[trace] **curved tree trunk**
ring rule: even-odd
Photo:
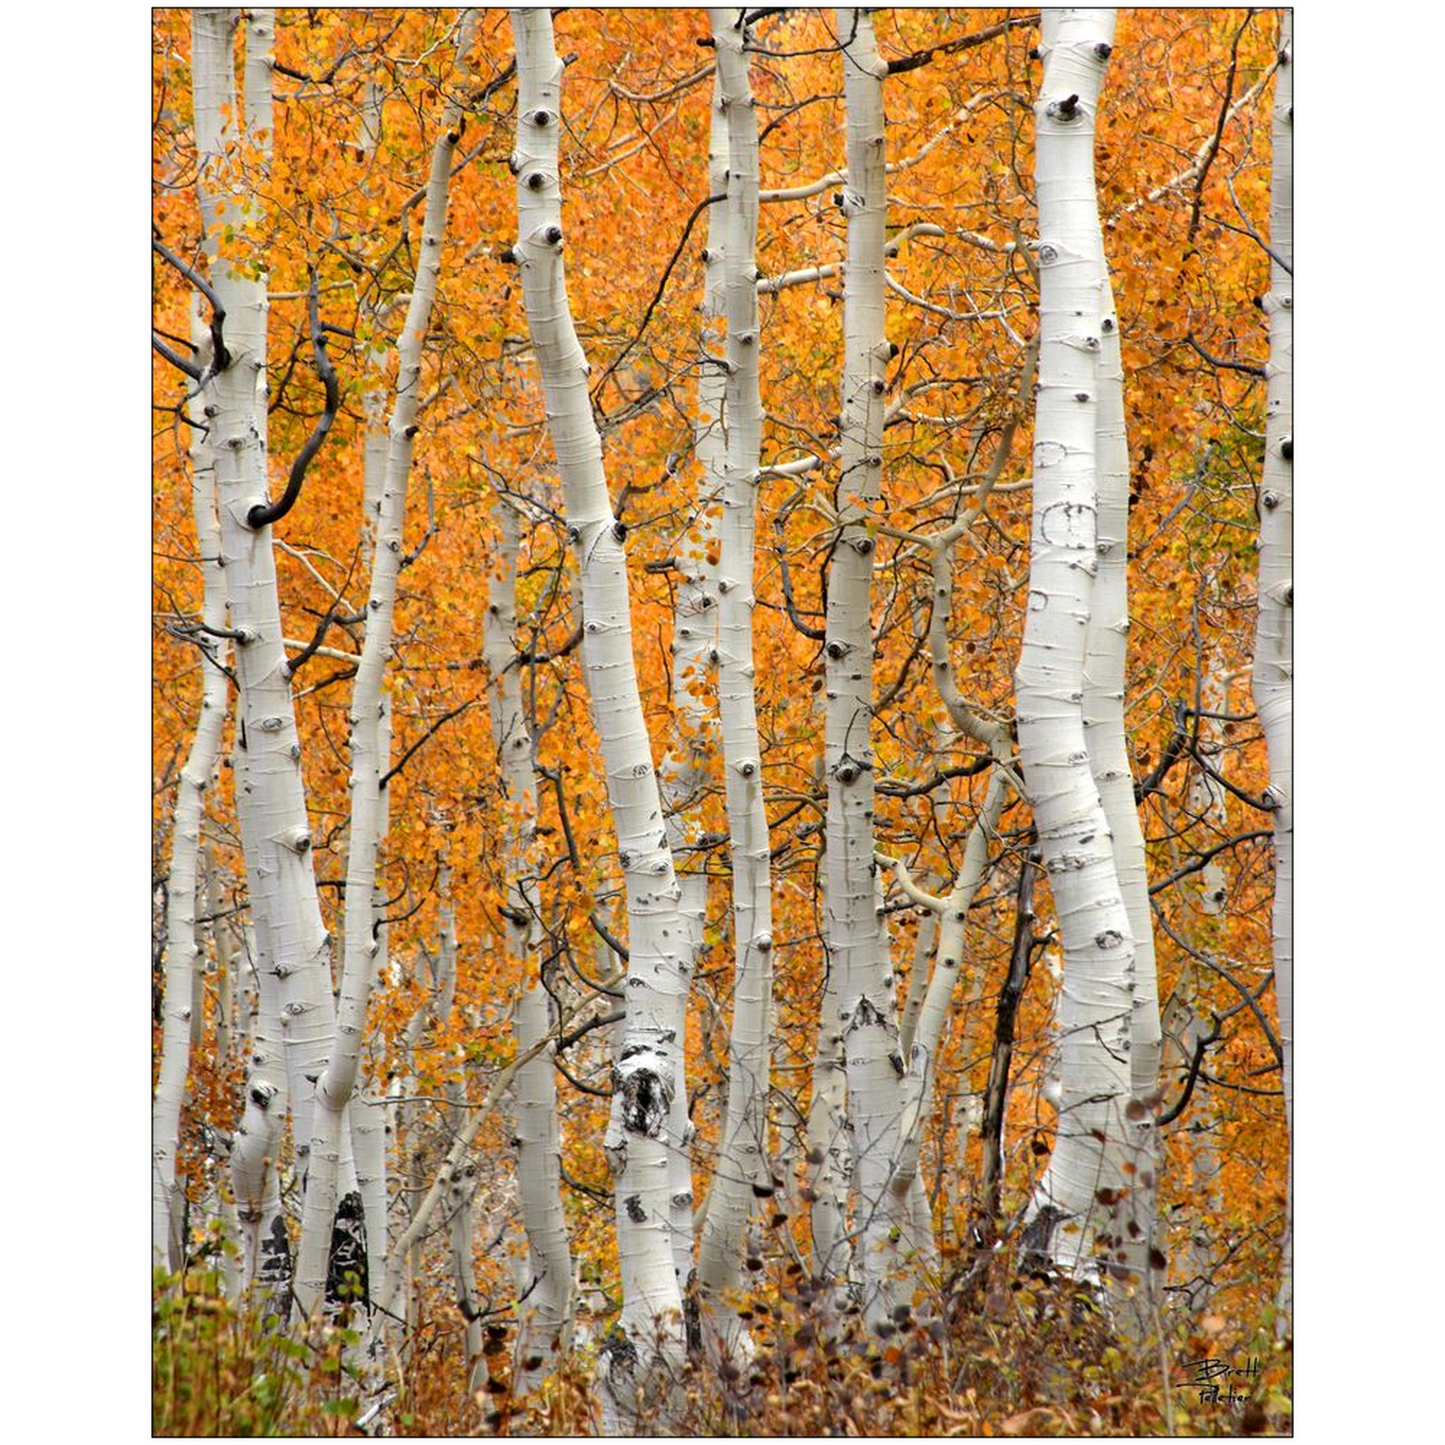
[[[460,136],[461,104],[455,96],[448,100],[433,149],[416,274],[398,345],[399,368],[368,595],[365,635],[350,707],[351,808],[347,861],[345,957],[335,1038],[325,1070],[316,1084],[310,1164],[297,1265],[296,1296],[303,1313],[313,1310],[326,1284],[348,1105],[356,1085],[366,1014],[377,971],[378,942],[375,929],[374,898],[382,805],[380,733],[385,667],[391,648],[397,584],[403,562],[402,537],[420,391],[422,352],[439,278],[452,156]],[[464,75],[477,12],[467,9],[457,23],[456,66]]]
[[[1060,1100],[1056,1146],[1029,1207],[1025,1254],[1076,1278],[1097,1284],[1113,1260],[1118,1203],[1126,1186],[1127,1107],[1133,1094],[1130,1067],[1134,950],[1105,813],[1092,772],[1082,709],[1085,654],[1096,565],[1098,362],[1103,283],[1094,179],[1094,119],[1114,31],[1112,10],[1043,11],[1043,80],[1036,108],[1036,165],[1039,214],[1040,344],[1034,447],[1033,520],[1028,607],[1015,687],[1019,752],[1063,944],[1063,977],[1058,1006]]]
[[[180,776],[172,822],[172,855],[167,877],[166,975],[161,1065],[153,1113],[152,1207],[153,1263],[177,1270],[184,1266],[186,1241],[181,1237],[182,1210],[177,1195],[176,1161],[183,1097],[188,1072],[193,1018],[202,1012],[203,997],[195,988],[200,950],[196,922],[200,836],[207,794],[215,773],[226,714],[228,691],[225,669],[229,645],[223,637],[211,637],[200,651],[202,694],[199,719],[187,760]],[[202,623],[219,631],[225,626],[225,592],[216,509],[215,458],[206,433],[200,398],[195,396],[187,406],[191,422],[192,506],[203,579]],[[200,321],[198,297],[192,303],[192,338],[203,358],[208,330]]]
[[[235,132],[223,130],[223,115],[236,115],[234,36],[238,11],[201,9],[194,12],[192,58],[198,164],[197,190],[213,287],[224,309],[227,361],[206,384],[205,401],[217,463],[222,553],[240,690],[239,728],[247,762],[237,790],[253,911],[264,923],[270,971],[279,982],[280,1031],[284,1046],[299,1166],[304,1169],[315,1080],[324,1068],[334,1024],[328,941],[316,892],[298,736],[283,641],[271,528],[250,526],[250,512],[267,498],[265,424],[266,280],[221,251],[221,232],[237,216],[244,204],[254,225],[255,192],[235,156]],[[255,46],[269,44],[269,27],[257,12],[252,24],[251,74],[264,68]],[[259,94],[251,95],[252,106],[264,106]]]
[[[520,266],[526,315],[545,395],[548,424],[564,489],[566,518],[577,557],[583,592],[583,667],[601,746],[627,899],[630,955],[626,981],[626,1040],[617,1066],[615,1085],[623,1094],[626,1156],[617,1193],[617,1227],[623,1298],[621,1337],[608,1352],[608,1399],[615,1423],[627,1424],[635,1408],[634,1386],[667,1419],[666,1376],[680,1370],[684,1355],[681,1299],[670,1240],[669,1119],[678,1077],[677,1005],[683,985],[678,964],[684,940],[678,913],[679,895],[632,652],[624,532],[612,513],[587,388],[588,365],[575,333],[565,283],[559,164],[561,62],[556,53],[547,10],[512,11],[519,80],[517,148],[519,235],[514,252]]]
[[[1120,1318],[1135,1339],[1144,1337],[1157,1313],[1160,1278],[1152,1265],[1157,1227],[1157,1183],[1161,1162],[1155,1126],[1161,1047],[1158,989],[1145,846],[1135,798],[1124,713],[1128,629],[1128,578],[1129,461],[1119,327],[1101,226],[1095,231],[1102,290],[1099,336],[1095,462],[1097,491],[1096,551],[1098,564],[1091,597],[1084,672],[1083,713],[1091,769],[1111,835],[1116,870],[1134,944],[1129,1064],[1134,1107],[1129,1109],[1131,1175],[1121,1211],[1123,1263],[1135,1282],[1135,1296]]]

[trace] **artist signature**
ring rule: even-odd
[[[1238,1407],[1247,1403],[1253,1386],[1260,1376],[1259,1358],[1251,1356],[1243,1366],[1232,1365],[1227,1361],[1210,1357],[1183,1363],[1179,1367],[1188,1377],[1186,1383],[1198,1391],[1200,1403]],[[1243,1382],[1247,1386],[1243,1392],[1235,1386],[1235,1381]]]

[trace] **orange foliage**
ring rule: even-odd
[[[480,638],[497,543],[493,504],[499,487],[551,508],[522,543],[519,644],[546,660],[527,669],[539,765],[556,772],[580,858],[573,866],[556,788],[540,790],[541,897],[552,939],[589,974],[601,972],[589,912],[625,934],[618,867],[577,654],[564,649],[577,621],[554,466],[514,270],[503,257],[516,225],[511,146],[516,82],[497,82],[513,56],[505,12],[483,10],[471,58],[476,90],[460,144],[425,375],[405,545],[427,544],[402,579],[390,680],[397,759],[444,714],[472,703],[421,745],[393,780],[383,870],[394,978],[374,996],[367,1049],[371,1077],[384,1082],[422,992],[419,948],[437,949],[439,858],[449,858],[460,956],[457,1009],[417,1052],[417,1093],[479,1096],[511,1048],[508,1017],[522,987],[503,954],[505,828]],[[1191,235],[1194,182],[1175,183],[1273,59],[1270,13],[1123,10],[1098,133],[1100,198],[1121,318],[1132,467],[1129,723],[1139,777],[1167,755],[1177,700],[1193,707],[1202,667],[1228,677],[1222,771],[1248,796],[1263,790],[1266,765],[1248,693],[1262,384],[1199,355],[1259,362],[1267,255],[1242,229],[1264,229],[1269,175],[1268,85],[1223,126]],[[276,530],[285,636],[304,644],[340,590],[350,613],[363,610],[361,388],[367,344],[393,346],[421,230],[419,198],[449,67],[453,11],[312,9],[277,12],[274,158],[247,157],[262,215],[227,243],[270,275],[269,444],[274,495],[321,406],[304,327],[308,268],[316,266],[344,405],[294,511]],[[705,190],[711,76],[702,11],[568,10],[556,22],[567,69],[563,147],[569,291],[591,371],[614,501],[628,525],[633,640],[657,762],[675,738],[670,679],[674,558],[697,546],[692,438],[705,220],[682,234]],[[889,380],[883,522],[900,532],[929,532],[955,515],[959,483],[986,467],[1014,401],[1037,292],[1018,243],[1033,233],[1031,24],[900,74],[887,82],[890,229],[928,221],[950,234],[912,237],[890,261],[889,334],[901,350]],[[759,500],[757,699],[773,833],[779,1140],[793,1161],[795,1107],[805,1115],[821,988],[822,658],[783,610],[780,548],[802,618],[820,624],[836,471],[767,480]],[[1235,1017],[1190,1108],[1215,1119],[1225,1215],[1199,1223],[1188,1136],[1173,1129],[1162,1189],[1171,1259],[1199,1227],[1222,1258],[1216,1309],[1256,1318],[1272,1291],[1285,1181],[1283,1114],[1267,1045],[1248,1010]],[[922,1167],[948,1257],[963,1252],[979,1156],[962,1095],[982,1091],[1013,924],[1013,861],[1028,821],[1016,803],[1003,818],[1010,842],[970,919],[966,967]],[[200,612],[179,377],[157,358],[154,376],[156,869],[164,876],[170,800],[200,699],[198,653],[166,625]],[[908,784],[968,760],[934,689],[924,636],[930,603],[926,551],[885,533],[876,583],[878,779]],[[951,618],[955,663],[967,694],[1008,718],[1028,567],[1028,407],[987,517],[960,546]],[[764,190],[804,185],[843,165],[841,85],[830,12],[798,10],[764,20],[753,65]],[[837,276],[761,297],[765,464],[827,453],[837,426],[842,304]],[[343,934],[349,678],[360,629],[342,620],[295,682],[317,877],[332,938]],[[1192,872],[1154,895],[1168,925],[1258,990],[1268,975],[1271,850],[1258,838],[1223,851],[1228,910],[1205,918]],[[682,859],[711,877],[707,955],[696,973],[687,1044],[702,1197],[724,1092],[731,983],[725,846]],[[187,11],[155,12],[154,221],[170,247],[198,254]],[[599,1148],[608,1100],[561,1080],[567,1212],[584,1277],[617,1294],[607,1170]],[[922,879],[951,877],[984,794],[981,774],[912,797],[878,795],[878,842]],[[1055,984],[1040,966],[1022,1003],[1007,1132],[1006,1216],[1025,1201],[1053,1125],[1041,1094]],[[757,257],[765,277],[842,259],[844,225],[831,186],[806,199],[763,204]],[[1189,811],[1186,757],[1142,803],[1152,879],[1174,874],[1222,835]],[[898,58],[1014,11],[878,11],[880,52]],[[228,1130],[237,1120],[240,1063],[215,1069],[213,976],[205,1046],[193,1055],[191,1117]],[[228,766],[207,827],[233,908],[246,902]],[[155,327],[186,336],[188,286],[157,261]],[[571,1074],[607,1089],[605,1030],[565,1055]],[[383,135],[373,155],[358,143],[367,86],[385,94]],[[892,917],[900,990],[906,989],[917,919],[910,908]],[[507,1169],[496,1168],[478,1209],[506,1239]],[[1239,1002],[1222,977],[1198,977],[1200,1014]],[[1269,826],[1243,799],[1230,795],[1226,837]],[[1178,978],[1184,951],[1160,930],[1161,1001]],[[477,1261],[484,1292],[506,1295],[508,1274],[495,1252]],[[508,1135],[499,1119],[478,1138],[478,1157],[505,1161]],[[722,835],[721,776],[714,775],[700,825]],[[193,1187],[208,1167],[191,1128],[180,1165]],[[806,1210],[788,1224],[806,1251]]]

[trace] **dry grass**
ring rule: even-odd
[[[1288,1434],[1291,1427],[1291,1350],[1272,1339],[1273,1310],[1260,1304],[1253,1319],[1176,1321],[1140,1351],[1122,1346],[1086,1299],[1014,1273],[1012,1261],[1000,1253],[961,1291],[918,1300],[884,1338],[866,1339],[856,1315],[823,1327],[819,1296],[795,1268],[776,1271],[743,1302],[757,1352],[747,1370],[691,1368],[677,1385],[684,1401],[680,1433],[691,1435],[870,1436],[1088,1435],[1105,1436]],[[343,1323],[318,1328],[303,1337],[236,1309],[222,1298],[218,1273],[194,1269],[181,1280],[158,1276],[154,1302],[153,1428],[156,1435],[356,1435],[355,1422],[372,1397],[349,1362],[361,1335]],[[403,1361],[389,1361],[384,1432],[400,1436],[588,1435],[599,1428],[592,1351],[578,1351],[528,1402],[510,1397],[510,1331],[494,1325],[487,1344],[489,1385],[472,1401],[463,1397],[460,1322],[445,1301],[435,1300],[415,1332]],[[1188,1363],[1208,1357],[1240,1367],[1257,1358],[1259,1375],[1233,1381],[1245,1399],[1233,1405],[1203,1402]]]

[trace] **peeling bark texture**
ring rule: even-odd
[[[1135,953],[1105,813],[1092,772],[1083,716],[1084,665],[1097,553],[1097,395],[1103,286],[1093,151],[1095,117],[1114,26],[1113,10],[1043,11],[1043,77],[1036,109],[1036,175],[1039,213],[1040,341],[1034,448],[1033,518],[1027,614],[1015,685],[1020,758],[1062,938],[1064,963],[1057,1013],[1060,1090],[1057,1143],[1029,1208],[1026,1232],[1031,1250],[1062,1274],[1096,1285],[1119,1274],[1117,1205],[1129,1183],[1122,1166],[1126,1162]]]
[[[728,142],[727,195],[723,241],[727,324],[726,379],[723,424],[726,444],[719,587],[718,685],[731,868],[734,993],[726,1116],[699,1254],[698,1277],[709,1340],[722,1355],[750,1355],[746,1331],[727,1296],[743,1288],[749,1216],[757,1200],[773,1193],[768,1124],[772,950],[770,843],[764,796],[753,659],[754,542],[762,426],[759,374],[759,330],[755,256],[758,210],[757,125],[745,49],[748,34],[741,9],[709,10],[715,47],[720,105],[726,115]]]
[[[161,1065],[153,1112],[152,1204],[153,1264],[177,1270],[184,1264],[186,1242],[181,1236],[176,1160],[193,1025],[203,1015],[204,997],[199,988],[196,967],[202,955],[195,921],[200,843],[206,796],[215,774],[227,706],[227,640],[212,637],[202,658],[202,694],[199,718],[187,760],[181,772],[172,820],[171,859],[167,877],[166,973]],[[202,621],[210,628],[224,629],[225,593],[216,507],[215,456],[205,434],[200,397],[193,397],[187,408],[191,421],[192,506],[203,579]],[[192,302],[191,333],[199,355],[205,356],[209,333],[200,316],[199,297]]]
[[[497,751],[506,813],[506,948],[525,982],[514,1020],[519,1058],[553,1034],[557,1012],[547,980],[539,976],[541,917],[535,854],[537,789],[533,765],[533,745],[523,704],[520,657],[516,645],[516,593],[521,519],[506,498],[499,500],[500,564],[485,614],[483,654],[489,676],[493,743]],[[553,1369],[571,1325],[573,1265],[561,1194],[561,1142],[555,1074],[555,1044],[549,1043],[517,1072],[515,1088],[516,1175],[527,1245],[519,1307],[513,1392],[520,1397],[531,1393]]]
[[[335,1036],[324,1072],[316,1085],[310,1162],[297,1267],[296,1297],[303,1312],[311,1310],[326,1270],[326,1243],[332,1232],[347,1107],[356,1085],[368,1006],[377,971],[378,944],[374,906],[381,813],[381,725],[385,668],[391,651],[395,602],[403,557],[402,534],[421,386],[422,354],[440,274],[452,156],[460,136],[461,108],[458,94],[448,96],[432,155],[416,273],[398,344],[398,372],[366,610],[365,635],[350,706],[351,813],[348,840],[344,965]],[[464,82],[477,12],[467,9],[459,19],[456,32],[456,84]]]
[[[874,657],[870,613],[876,518],[880,498],[885,391],[892,348],[885,335],[885,145],[882,82],[887,67],[878,55],[869,11],[840,8],[835,19],[842,57],[846,116],[847,181],[840,200],[847,227],[840,466],[836,501],[840,531],[828,572],[825,655],[827,808],[824,932],[830,970],[837,972],[837,1017],[843,1037],[853,1178],[856,1260],[866,1319],[882,1321],[906,1296],[901,1242],[909,1210],[886,1186],[899,1122],[899,1076],[891,1061],[898,1049],[892,993],[875,902],[872,712]],[[834,1148],[833,1140],[813,1139],[814,1147]]]
[[[1287,1128],[1293,1143],[1293,970],[1292,963],[1293,841],[1292,712],[1293,640],[1292,615],[1292,392],[1293,388],[1292,275],[1293,247],[1292,85],[1292,11],[1283,10],[1272,129],[1273,159],[1270,217],[1270,290],[1264,299],[1270,334],[1263,471],[1259,502],[1260,517],[1258,607],[1253,674],[1253,694],[1268,752],[1269,782],[1267,795],[1273,805],[1276,874],[1272,927],[1272,945]],[[1292,1170],[1291,1166],[1277,1326],[1282,1338],[1292,1333]]]
[[[519,237],[515,245],[529,330],[546,400],[546,415],[564,491],[566,520],[579,565],[583,597],[583,669],[603,754],[609,802],[626,889],[630,953],[626,981],[626,1042],[616,1066],[615,1086],[623,1093],[627,1155],[618,1189],[617,1236],[623,1295],[621,1330],[636,1358],[636,1369],[607,1370],[609,1425],[627,1425],[636,1410],[632,1384],[665,1422],[670,1414],[668,1377],[680,1370],[684,1356],[681,1294],[674,1266],[670,1226],[668,1118],[678,1079],[677,1060],[682,1046],[675,1026],[683,987],[679,964],[686,936],[678,914],[679,895],[633,657],[623,532],[612,513],[587,386],[588,365],[576,336],[566,291],[559,163],[562,63],[556,54],[549,11],[517,9],[511,15],[517,55],[519,94],[516,152]],[[640,1221],[621,1204],[628,1197],[640,1201]]]

